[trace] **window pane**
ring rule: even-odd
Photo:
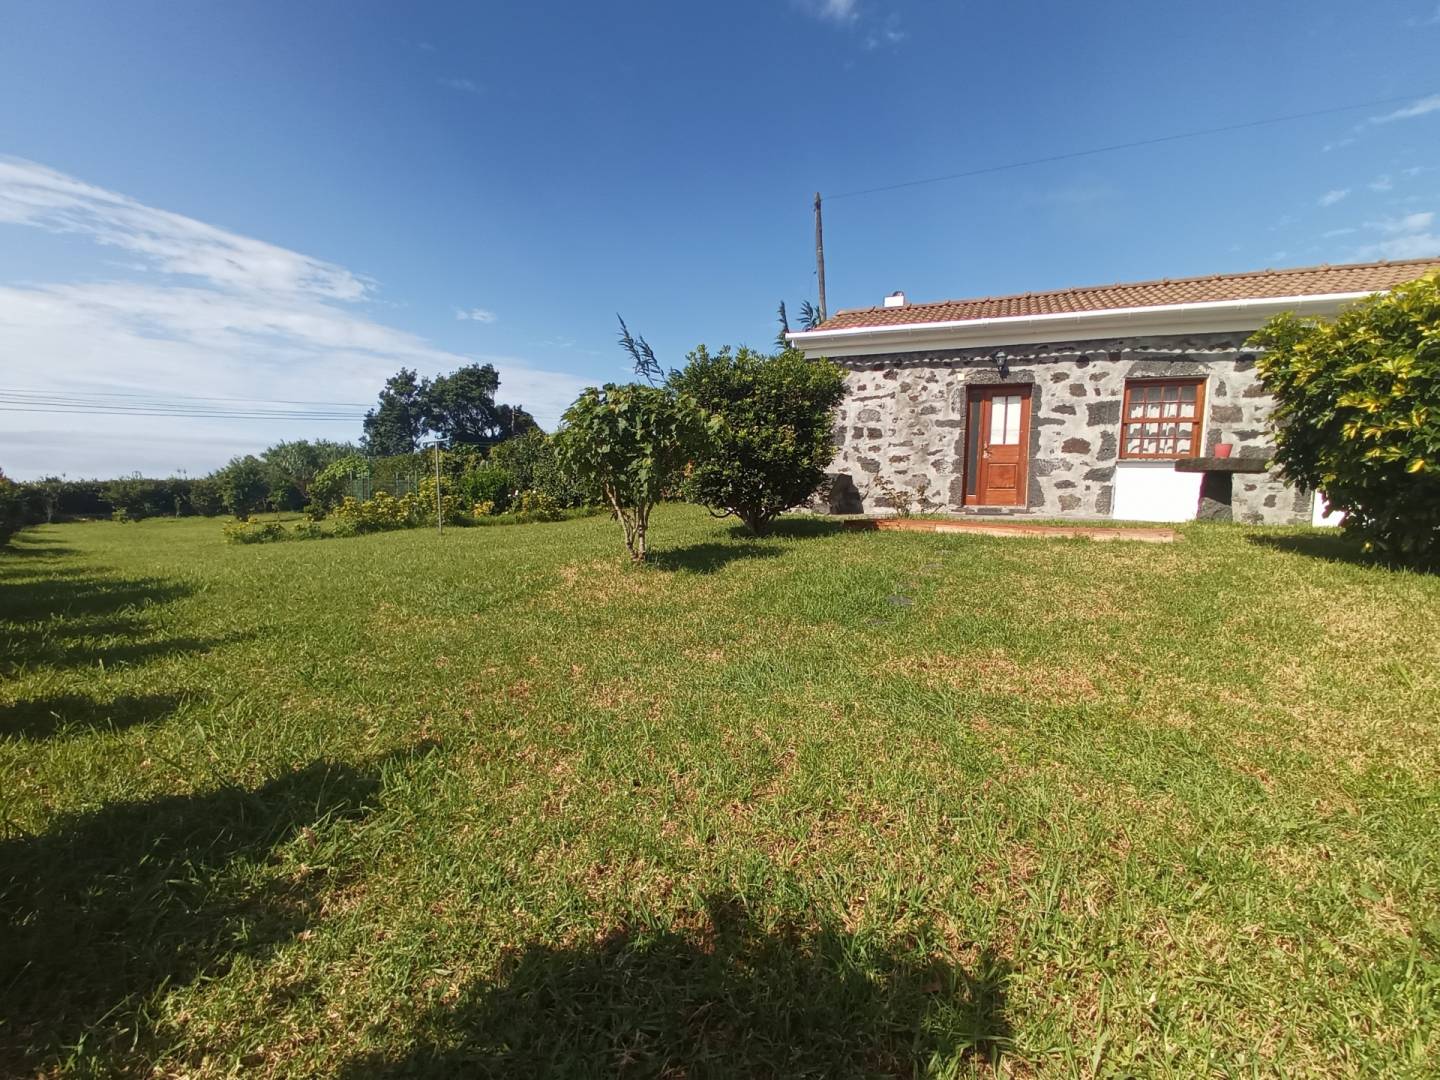
[[[1195,385],[1191,384],[1181,387],[1181,400],[1193,404],[1196,400],[1196,393],[1197,389]]]
[[[1006,397],[1006,444],[1018,444],[1020,439],[1021,396],[1015,395]]]

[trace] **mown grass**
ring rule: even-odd
[[[743,542],[701,512],[667,507],[657,516],[654,566],[623,567],[616,527],[604,518],[510,528],[398,533],[306,544],[226,546],[214,521],[96,523],[29,530],[0,564],[0,1074],[263,1076],[488,1075],[758,1076],[1435,1074],[1440,1052],[1440,580],[1365,566],[1342,543],[1307,532],[1190,526],[1175,546],[838,531],[823,522],[787,522],[773,538]]]

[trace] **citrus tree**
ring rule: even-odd
[[[728,345],[712,355],[703,345],[690,354],[685,368],[670,374],[667,384],[719,420],[714,438],[698,456],[685,484],[686,495],[721,516],[735,515],[754,534],[764,533],[778,513],[806,502],[820,486],[835,450],[832,439],[834,411],[844,396],[843,371],[828,360],[809,360],[798,350],[786,349],[772,357],[744,347],[732,352]]]
[[[609,506],[624,532],[625,545],[633,562],[645,561],[649,520],[654,504],[677,486],[691,460],[708,442],[713,426],[691,399],[666,388],[636,384],[588,387],[564,414],[562,430],[555,437],[556,454],[562,466],[596,497]]]
[[[1323,491],[1330,506],[1345,513],[1344,528],[1364,538],[1366,549],[1397,561],[1433,567],[1440,564],[1440,276],[1439,272],[1358,303],[1328,322],[1278,315],[1253,335],[1249,344],[1263,350],[1256,365],[1265,387],[1278,401],[1272,420],[1277,466],[1290,482]]]

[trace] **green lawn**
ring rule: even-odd
[[[700,511],[668,507],[656,517],[652,567],[622,567],[618,529],[607,520],[228,547],[215,520],[75,524],[24,532],[0,569],[0,1074],[221,1076],[548,1075],[668,1076],[1436,1074],[1440,1050],[1440,580],[1365,566],[1318,533],[1189,525],[1175,546],[840,531],[822,522],[788,523],[776,538],[745,543]]]

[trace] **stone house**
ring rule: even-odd
[[[1251,333],[1278,312],[1327,317],[1356,300],[1440,268],[1440,258],[1238,273],[914,305],[898,292],[877,307],[839,312],[813,330],[789,335],[808,356],[827,356],[846,369],[847,395],[837,419],[828,509],[838,513],[893,511],[898,497],[930,510],[1175,521],[1195,518],[1202,503],[1215,515],[1253,523],[1304,523],[1321,520],[1324,505],[1311,492],[1293,489],[1265,467],[1271,451],[1265,431],[1273,403],[1257,379],[1254,353],[1244,345]],[[1233,461],[1217,457],[1215,447],[1230,443]]]

